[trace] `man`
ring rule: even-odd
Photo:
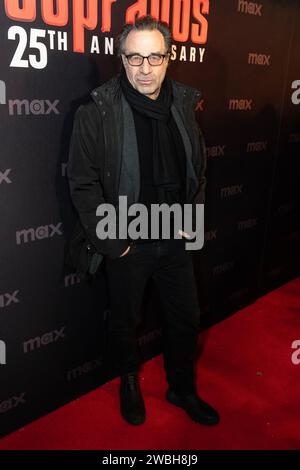
[[[218,412],[198,397],[195,386],[194,369],[194,360],[199,324],[199,309],[191,253],[185,249],[185,238],[170,237],[166,240],[160,230],[158,239],[148,238],[112,237],[104,239],[96,235],[96,228],[100,218],[96,216],[97,207],[109,202],[117,208],[117,224],[120,217],[118,210],[118,196],[126,195],[130,204],[141,203],[150,208],[152,204],[202,204],[204,200],[205,176],[205,148],[202,135],[195,120],[194,107],[201,94],[196,90],[178,83],[166,77],[171,45],[171,35],[166,24],[147,16],[125,25],[118,39],[118,50],[122,65],[122,72],[92,92],[93,101],[77,110],[72,139],[68,172],[72,198],[90,242],[103,254],[110,296],[110,343],[115,369],[121,377],[120,394],[120,407],[123,418],[130,424],[140,424],[144,422],[146,415],[144,402],[138,380],[140,361],[136,333],[136,327],[140,320],[140,308],[147,281],[152,278],[159,291],[164,310],[163,328],[164,338],[164,364],[169,387],[166,397],[169,402],[184,409],[193,420],[205,425],[217,424],[219,420]],[[189,234],[181,229],[180,234],[187,239]]]

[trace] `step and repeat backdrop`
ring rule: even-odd
[[[170,77],[202,90],[202,97],[194,109],[206,139],[208,161],[207,176],[208,180],[205,216],[205,248],[193,255],[202,312],[202,328],[220,321],[263,294],[300,273],[299,179],[300,175],[300,9],[298,1],[260,0],[254,2],[235,0],[33,0],[3,0],[0,7],[0,120],[0,205],[1,209],[0,238],[0,435],[5,434],[106,382],[111,376],[106,355],[106,332],[110,313],[105,274],[101,271],[93,284],[81,281],[63,266],[65,246],[77,217],[70,199],[67,176],[68,152],[75,110],[89,99],[91,91],[118,72],[120,67],[115,48],[115,38],[123,23],[132,21],[135,16],[149,13],[169,23],[173,37]],[[161,351],[161,311],[156,290],[149,283],[143,305],[144,320],[138,332],[138,340],[145,360]]]

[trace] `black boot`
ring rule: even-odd
[[[121,377],[120,392],[120,409],[122,417],[129,423],[135,425],[142,424],[145,420],[146,415],[145,411],[145,407],[140,387],[138,380],[138,373],[130,373]]]
[[[196,393],[192,393],[188,395],[181,396],[169,389],[167,392],[166,397],[167,401],[185,410],[186,412],[191,418],[194,421],[204,425],[217,425],[220,419],[218,412],[208,404],[199,398]]]

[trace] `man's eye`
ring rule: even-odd
[[[161,55],[155,54],[151,54],[151,56],[150,56],[152,60],[157,60],[157,61],[161,60]]]

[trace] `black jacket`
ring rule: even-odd
[[[96,226],[100,219],[96,214],[97,207],[104,202],[112,204],[117,208],[119,194],[128,195],[128,204],[138,201],[139,189],[139,176],[138,157],[133,120],[131,109],[121,92],[119,74],[90,93],[93,99],[88,105],[81,105],[76,113],[71,141],[68,168],[68,175],[72,200],[79,214],[80,219],[89,240],[99,253],[114,258],[120,256],[126,249],[129,243],[126,239],[99,239],[96,234]],[[206,161],[206,151],[203,136],[195,118],[195,105],[202,93],[195,89],[171,80],[174,100],[171,110],[182,136],[187,156],[186,202],[194,204],[204,203],[206,181],[205,177]]]

